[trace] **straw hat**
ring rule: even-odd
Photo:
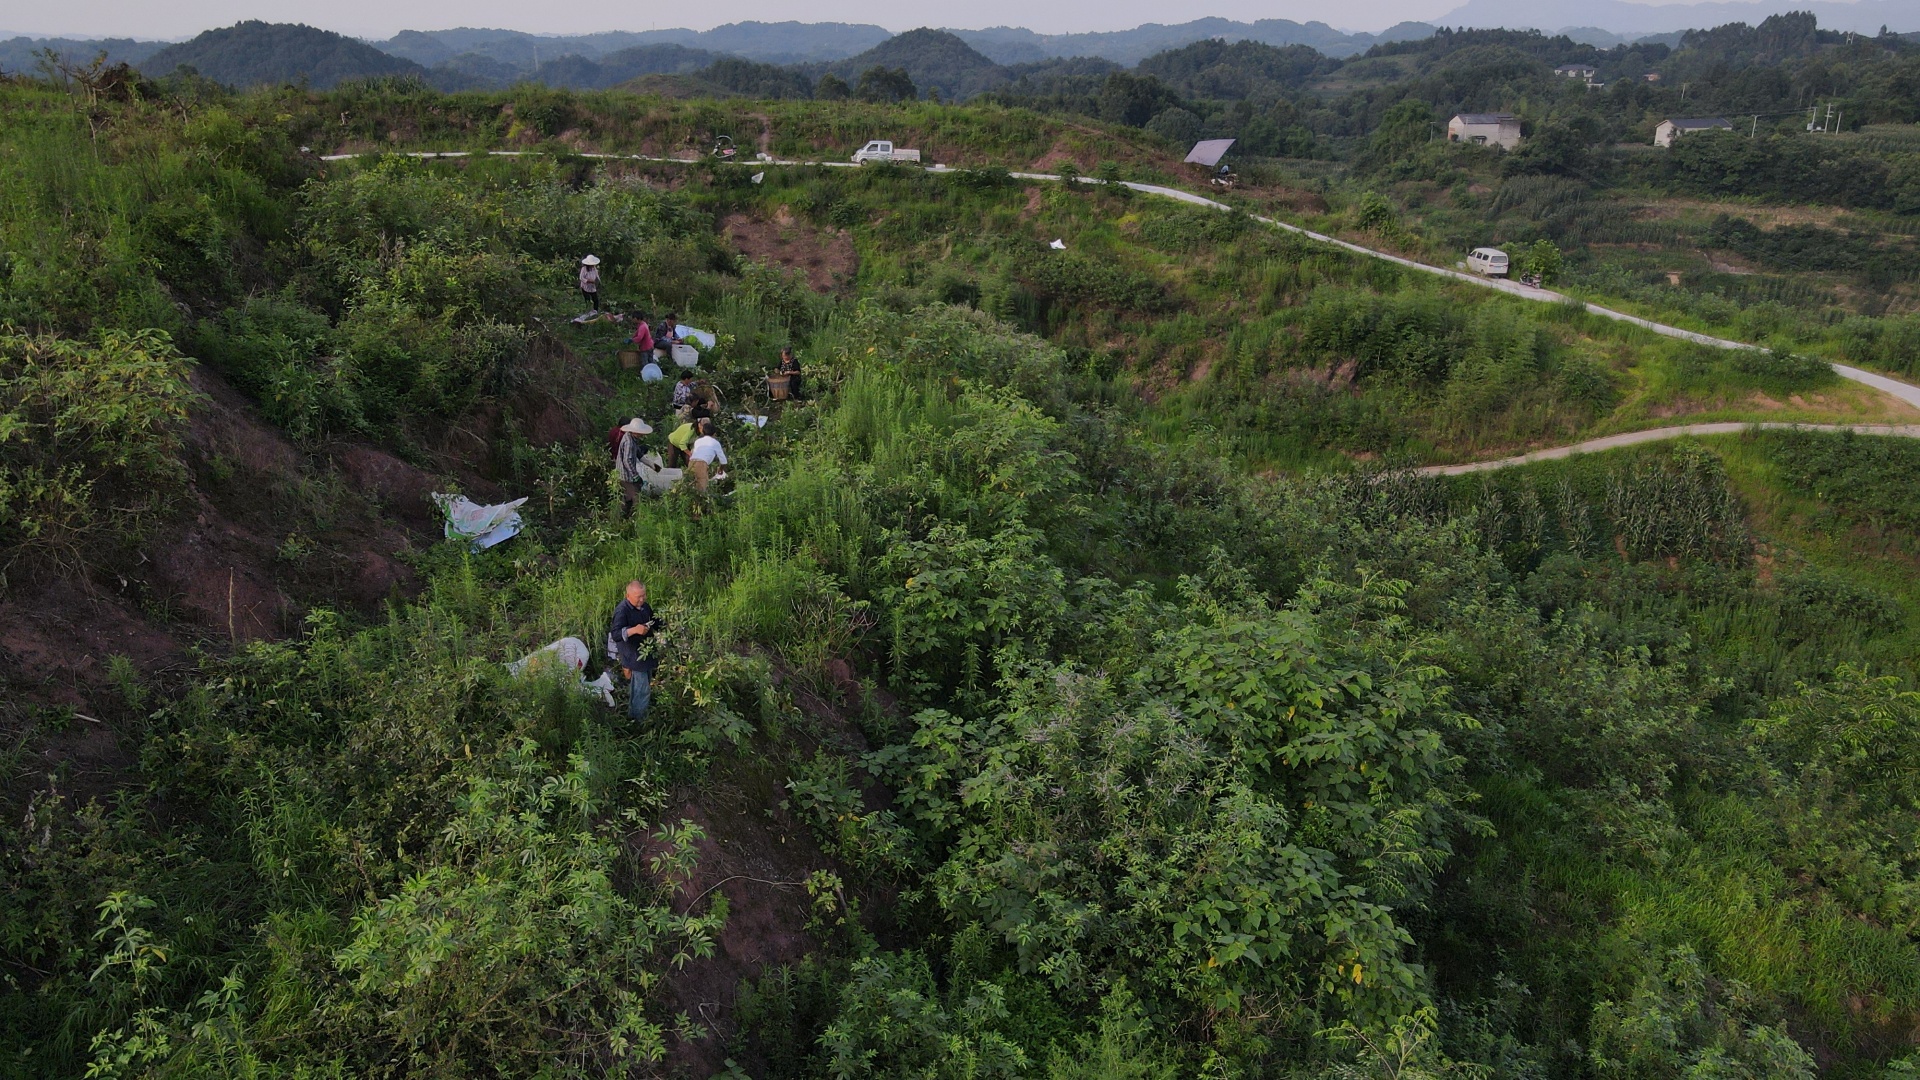
[[[652,433],[653,429],[643,419],[635,417],[620,428],[621,431],[637,435],[644,435]]]
[[[589,254],[581,260],[584,265],[589,266],[595,266],[599,265],[601,260],[595,255]]]

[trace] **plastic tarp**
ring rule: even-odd
[[[1236,139],[1218,139],[1198,141],[1184,160],[1187,163],[1194,163],[1209,167],[1215,166],[1234,144]]]
[[[717,337],[710,332],[681,325],[676,328],[682,339],[696,341],[702,349],[712,349],[717,343]]]
[[[525,497],[508,503],[482,506],[460,495],[437,493],[431,495],[432,500],[441,508],[446,518],[444,534],[447,539],[462,538],[468,539],[473,550],[485,550],[517,534],[524,525],[518,509],[529,500]]]

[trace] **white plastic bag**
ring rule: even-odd
[[[559,671],[581,672],[585,668],[589,655],[588,647],[580,638],[569,636],[557,640],[519,660],[505,665],[509,673],[515,677],[532,676],[536,677]],[[581,677],[577,678],[578,690],[587,696],[599,698],[608,707],[615,707],[614,688],[610,672],[604,672],[596,679],[591,681]]]
[[[581,680],[581,691],[589,696],[598,696],[608,708],[617,707],[613,692],[614,686],[610,672],[604,672],[594,681]]]
[[[446,518],[444,536],[450,539],[458,537],[468,539],[473,550],[485,550],[517,534],[524,525],[517,509],[529,500],[525,497],[508,503],[484,506],[476,504],[464,496],[436,493],[431,494],[432,500],[441,508]]]
[[[556,665],[563,665],[577,672],[583,671],[589,657],[588,647],[581,639],[569,636],[557,640],[519,660],[506,665],[510,674],[517,677],[528,672],[537,674]]]

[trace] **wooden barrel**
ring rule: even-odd
[[[790,397],[792,375],[776,374],[767,377],[766,382],[771,400],[786,400]]]
[[[622,367],[626,369],[636,369],[642,366],[642,351],[633,349],[624,349],[617,352]]]

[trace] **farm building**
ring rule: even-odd
[[[1509,150],[1516,149],[1521,140],[1521,126],[1518,118],[1508,114],[1464,114],[1456,114],[1448,123],[1448,137],[1449,141],[1487,145],[1496,145]]]
[[[1669,147],[1678,138],[1684,135],[1709,130],[1729,130],[1732,126],[1730,122],[1723,118],[1714,117],[1710,118],[1671,118],[1662,121],[1656,128],[1653,140],[1654,146]]]

